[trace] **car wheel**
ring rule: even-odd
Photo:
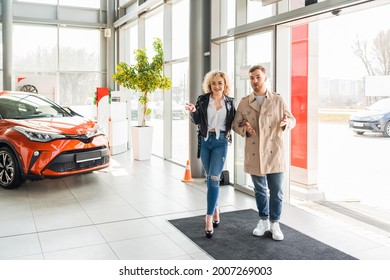
[[[365,132],[357,131],[353,131],[358,135],[363,135],[364,133]]]
[[[25,85],[19,90],[25,92],[38,93],[38,89],[33,85]]]
[[[383,136],[388,137],[390,136],[390,121],[388,121],[385,125],[383,133]]]
[[[19,166],[14,155],[11,150],[5,147],[1,147],[0,150],[0,185],[2,188],[9,189],[17,188],[22,182],[22,180]]]

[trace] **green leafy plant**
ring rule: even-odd
[[[112,75],[113,79],[120,85],[128,89],[131,89],[140,92],[139,102],[143,105],[143,113],[142,126],[146,126],[146,116],[150,114],[151,110],[148,108],[149,96],[151,93],[158,89],[170,89],[172,85],[170,79],[163,75],[164,54],[161,39],[155,38],[153,44],[153,48],[156,54],[152,58],[150,62],[145,48],[138,49],[134,51],[136,63],[133,65],[128,65],[127,63],[123,62],[118,63],[116,67],[117,72]]]

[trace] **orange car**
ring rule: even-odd
[[[89,172],[108,167],[110,162],[108,141],[96,122],[87,119],[70,110],[64,108],[39,94],[19,92],[0,92],[0,186],[7,189],[16,188],[26,179],[34,179],[55,178]]]

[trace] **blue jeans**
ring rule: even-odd
[[[207,187],[207,215],[213,215],[215,208],[217,205],[219,194],[220,178],[224,165],[226,157],[227,151],[227,147],[228,143],[224,132],[221,132],[218,140],[215,133],[210,133],[206,142],[202,136],[201,145],[200,156],[205,173],[206,177]]]
[[[283,193],[282,189],[282,185],[284,173],[272,173],[265,176],[259,176],[251,175],[255,190],[255,197],[257,206],[259,213],[260,219],[268,219],[268,218],[272,221],[279,221],[281,216],[282,208]],[[269,190],[269,198],[268,195],[267,190]]]

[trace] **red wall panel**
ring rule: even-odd
[[[291,87],[292,91],[291,110],[297,121],[296,127],[291,131],[291,165],[302,168],[307,169],[307,142],[308,130],[307,132],[308,124],[307,120],[308,96],[308,24],[303,25],[292,28],[292,40],[291,44],[292,54],[292,74]]]

